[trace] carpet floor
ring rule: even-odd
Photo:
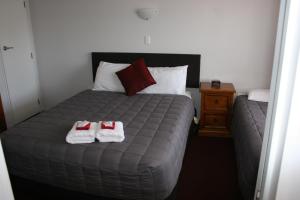
[[[200,137],[196,136],[192,136],[191,140],[187,148],[183,164],[182,170],[177,187],[176,200],[241,200],[240,193],[238,189],[237,178],[237,172],[232,138],[220,138]],[[76,198],[62,193],[60,189],[47,191],[39,190],[37,184],[35,192],[25,189],[26,182],[20,181],[16,182],[12,180],[13,189],[15,194],[15,199],[17,200],[32,199],[30,200],[39,199],[98,199],[97,197],[86,196],[81,194],[76,194]]]
[[[179,181],[179,185],[177,195],[177,199],[180,200],[197,199],[202,200],[241,200],[240,192],[239,192],[237,180],[237,173],[233,143],[232,138],[226,138],[204,137],[193,136],[191,143],[188,147],[186,153],[181,174]]]

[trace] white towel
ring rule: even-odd
[[[95,133],[97,125],[97,123],[93,122],[91,122],[91,125],[89,130],[76,130],[77,125],[80,123],[83,123],[80,121],[76,122],[75,122],[72,128],[69,132],[66,137],[66,141],[69,143],[73,144],[86,143],[91,143],[95,141]]]
[[[101,129],[101,120],[98,124],[96,132],[96,138],[101,142],[122,142],[125,138],[124,134],[123,123],[119,121],[116,121],[115,124],[115,129]]]

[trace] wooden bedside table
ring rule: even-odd
[[[201,97],[201,106],[200,123],[199,136],[210,136],[229,137],[230,135],[229,129],[231,116],[231,110],[233,103],[233,98],[235,91],[233,84],[229,83],[221,83],[221,87],[218,89],[212,88],[210,83],[202,82],[200,87]]]

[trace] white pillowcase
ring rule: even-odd
[[[146,88],[139,93],[167,94],[175,94],[186,95],[186,86],[187,70],[188,66],[186,64],[185,66],[171,67],[148,67],[151,74],[156,82],[157,83]],[[118,77],[115,73],[129,66],[131,64],[114,63],[110,63],[101,61],[97,70],[95,80],[94,86],[93,90],[107,91],[120,92],[125,92],[124,88],[120,81]]]
[[[146,88],[140,92],[138,93],[145,93],[166,94],[174,94],[185,95],[186,90],[186,86],[187,70],[188,66],[186,64],[185,66],[171,67],[148,67],[149,70],[151,74],[156,82],[157,83]]]
[[[270,91],[269,89],[253,89],[255,90],[251,90],[248,95],[248,100],[256,101],[267,102],[269,101]]]
[[[120,92],[125,92],[124,88],[120,81],[118,77],[115,73],[129,66],[131,64],[122,64],[110,63],[101,61],[97,70],[94,86],[93,90],[107,91]]]

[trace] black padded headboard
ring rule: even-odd
[[[201,55],[193,54],[172,54],[150,53],[125,53],[103,52],[92,52],[93,77],[95,79],[96,72],[100,61],[115,63],[130,63],[134,62],[137,58],[144,58],[147,66],[154,67],[170,67],[188,65],[187,80],[187,87],[192,88],[199,88],[200,63]]]

